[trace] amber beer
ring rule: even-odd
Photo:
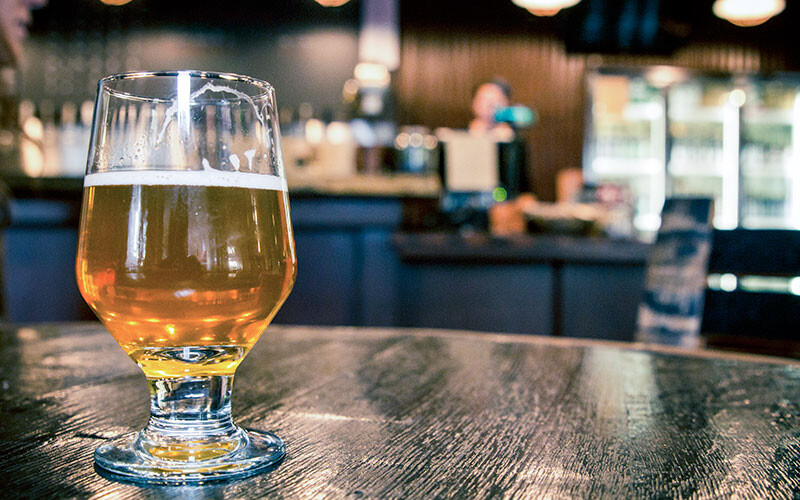
[[[267,175],[209,170],[201,171],[110,171],[86,176],[76,272],[83,297],[124,350],[137,362],[149,378],[233,374],[238,364],[260,336],[290,292],[295,279],[296,263],[285,186],[279,178]]]

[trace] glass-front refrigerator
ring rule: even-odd
[[[587,75],[588,102],[584,154],[584,181],[588,184],[615,184],[627,189],[633,207],[633,226],[642,235],[654,234],[660,224],[660,212],[663,205],[665,189],[665,140],[666,126],[664,97],[658,88],[648,81],[643,75],[595,72]]]
[[[692,196],[707,196],[713,199],[715,208],[714,225],[719,228],[736,228],[738,217],[739,178],[738,169],[739,143],[739,109],[743,95],[731,79],[700,77],[675,83],[666,89],[668,125],[666,194],[671,197]]]
[[[748,228],[769,228],[800,229],[800,164],[797,155],[800,151],[800,81],[788,77],[776,79],[750,79],[745,89],[746,95],[741,114],[740,199],[740,226]]]
[[[623,185],[631,191],[635,227],[640,236],[648,237],[659,228],[661,210],[665,197],[707,196],[714,200],[714,227],[721,229],[745,228],[760,229],[800,229],[800,74],[787,74],[764,77],[752,75],[710,75],[672,67],[656,66],[636,69],[602,68],[587,74],[588,101],[584,156],[584,178],[587,183]]]

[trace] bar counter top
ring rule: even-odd
[[[479,262],[505,263],[564,262],[594,264],[644,265],[651,245],[634,240],[562,235],[538,235],[524,234],[505,236],[493,236],[481,233],[464,234],[431,232],[429,233],[398,233],[393,240],[401,259],[408,262],[456,262],[460,263]]]
[[[438,177],[429,175],[397,174],[369,175],[359,174],[347,177],[335,178],[321,178],[300,173],[288,175],[289,192],[293,196],[315,196],[386,197],[432,199],[438,198],[441,187]],[[3,165],[0,169],[0,178],[15,198],[74,199],[79,200],[83,185],[83,176],[67,175],[56,175],[34,176],[29,175],[12,164]]]

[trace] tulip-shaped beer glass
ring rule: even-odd
[[[283,458],[284,443],[272,433],[241,429],[232,422],[230,399],[234,372],[289,294],[295,280],[296,263],[273,88],[268,83],[242,76],[189,71],[117,74],[100,81],[84,190],[76,273],[81,294],[122,348],[143,369],[151,389],[151,416],[145,430],[100,446],[95,453],[96,466],[136,481],[178,483],[251,475]]]

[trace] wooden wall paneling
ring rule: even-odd
[[[583,123],[582,77],[585,65],[583,56],[567,56],[555,38],[532,38],[521,35],[444,34],[440,33],[404,33],[401,66],[397,88],[401,122],[418,123],[434,128],[441,126],[465,128],[471,117],[470,103],[473,89],[476,84],[497,76],[507,79],[514,90],[514,101],[536,108],[541,120],[533,130],[522,132],[529,138],[531,157],[529,168],[535,190],[543,199],[554,199],[554,174],[561,168],[580,166]]]
[[[653,65],[675,65],[703,71],[731,73],[771,72],[788,69],[785,54],[762,50],[754,46],[701,42],[679,49],[672,57],[631,55],[585,55],[567,54],[561,41],[551,35],[516,33],[504,34],[410,29],[402,33],[401,64],[396,86],[400,122],[407,124],[421,124],[434,128],[442,126],[460,128],[466,127],[471,117],[470,105],[472,89],[480,82],[500,75],[510,81],[515,93],[515,101],[538,109],[540,121],[532,130],[524,132],[528,138],[531,151],[529,170],[533,190],[543,200],[555,199],[555,175],[559,169],[581,166],[584,122],[584,77],[586,69],[599,65],[637,67]]]

